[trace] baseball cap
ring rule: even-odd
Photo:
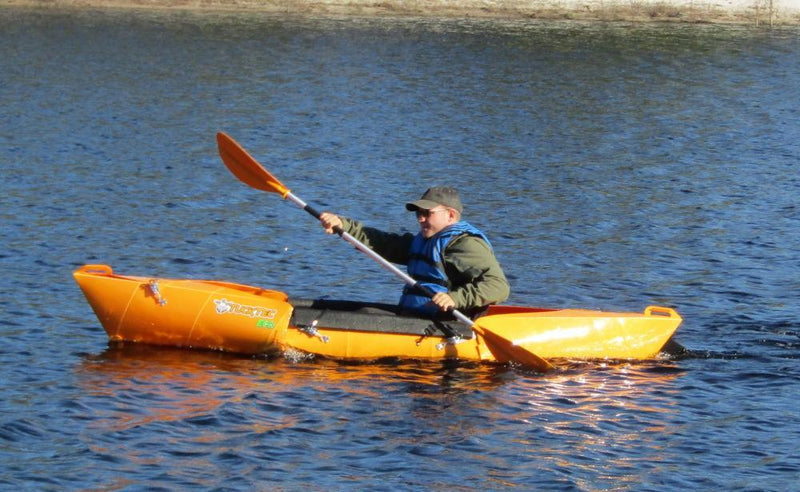
[[[464,210],[458,193],[455,188],[443,186],[437,186],[427,189],[420,199],[405,204],[408,211],[415,211],[420,209],[427,210],[433,209],[438,205],[442,205],[446,207],[455,209],[460,213]]]

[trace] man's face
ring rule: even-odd
[[[428,210],[420,209],[415,212],[423,237],[427,238],[431,237],[448,226],[456,222],[457,212],[453,209],[449,209],[443,206],[438,206]]]

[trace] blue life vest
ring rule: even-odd
[[[486,242],[491,250],[491,244],[483,232],[466,222],[461,221],[448,227],[427,239],[420,233],[416,235],[412,242],[407,270],[409,275],[421,284],[426,286],[435,292],[447,292],[452,286],[444,270],[442,254],[449,243],[456,238],[466,234],[479,237]],[[438,307],[430,303],[430,298],[410,286],[406,285],[403,291],[399,304],[402,309],[429,316],[433,316],[439,312]]]

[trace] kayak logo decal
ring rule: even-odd
[[[275,327],[275,322],[270,320],[263,319],[259,319],[256,324],[257,327],[261,328],[274,329]]]
[[[270,327],[266,325],[273,324],[264,320],[266,319],[274,319],[277,313],[275,309],[244,305],[224,299],[214,299],[216,313],[220,315],[231,314],[255,318],[259,318],[258,327]]]

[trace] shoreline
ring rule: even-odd
[[[800,0],[0,0],[0,6],[54,9],[159,9],[176,10],[261,12],[285,14],[394,17],[488,18],[558,20],[695,23],[710,24],[736,24],[762,26],[800,25]]]

